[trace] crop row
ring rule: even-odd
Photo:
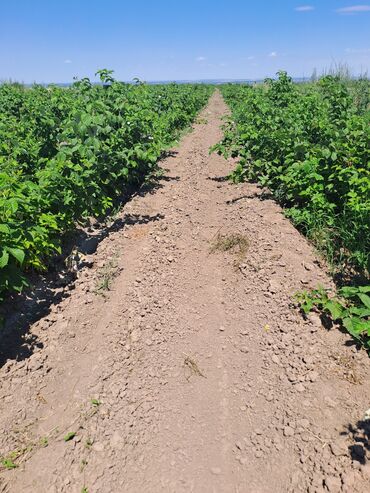
[[[180,130],[189,125],[206,102],[212,90],[208,85],[183,85],[149,86],[144,84],[130,85],[115,82],[108,71],[100,71],[104,85],[92,85],[88,79],[82,79],[69,88],[35,86],[29,89],[13,84],[0,85],[0,297],[10,290],[20,290],[25,284],[24,272],[31,269],[45,270],[49,257],[60,251],[62,234],[73,229],[77,223],[91,216],[97,217],[106,214],[116,199],[122,196],[128,185],[137,184],[156,167],[157,160],[179,134]]]
[[[342,285],[350,283],[353,287],[342,292],[350,295],[349,302],[341,301],[343,310],[333,309],[333,303],[317,292],[313,295],[315,303],[309,303],[304,306],[327,306],[332,309],[334,318],[339,318],[339,313],[346,313],[342,318],[348,317],[348,309],[353,309],[350,322],[346,322],[351,333],[355,336],[367,331],[370,340],[370,299],[367,288],[370,265],[370,109],[369,80],[345,81],[330,75],[313,84],[294,84],[286,72],[280,72],[277,80],[267,79],[263,85],[249,86],[224,85],[222,89],[223,94],[232,111],[232,115],[225,127],[225,137],[216,147],[218,152],[239,157],[238,165],[232,176],[235,181],[252,180],[269,189],[284,207],[286,214],[300,230],[304,232],[327,257],[335,275]]]

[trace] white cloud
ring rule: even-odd
[[[370,11],[370,5],[354,5],[356,6],[351,6],[337,9],[336,11],[337,13],[348,14],[363,12],[367,12]]]
[[[206,57],[202,56],[198,56],[196,59],[197,62],[201,62],[206,60]]]
[[[310,5],[302,5],[304,6],[299,6],[295,8],[295,11],[300,12],[307,12],[315,10],[315,7]]]
[[[69,59],[67,59],[63,61],[65,62],[63,63],[67,64],[71,64],[73,62]]]
[[[277,57],[278,55],[276,51],[271,52],[268,56],[271,57]]]

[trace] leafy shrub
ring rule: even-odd
[[[69,88],[35,86],[29,89],[9,84],[0,85],[0,298],[7,290],[21,290],[25,284],[24,272],[30,269],[42,270],[48,266],[48,258],[60,250],[62,235],[75,227],[76,223],[88,217],[104,215],[116,199],[122,196],[128,185],[138,183],[155,168],[158,159],[165,149],[169,147],[182,129],[191,123],[210,95],[212,87],[204,85],[181,85],[151,86],[144,84],[135,86],[116,82],[110,70],[97,71],[104,85],[94,85],[86,78],[76,82]]]
[[[370,172],[369,81],[363,80],[346,82],[332,76],[326,76],[314,84],[295,85],[285,72],[280,72],[277,80],[267,79],[264,84],[255,87],[230,85],[222,86],[223,95],[233,111],[225,130],[225,138],[215,147],[218,152],[240,157],[239,162],[232,176],[235,181],[249,179],[269,188],[274,193],[275,197],[286,209],[287,216],[326,253],[333,266],[340,272],[347,275],[357,273],[366,278],[370,269]]]

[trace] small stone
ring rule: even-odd
[[[280,362],[280,358],[276,355],[274,354],[271,358],[272,362],[276,363],[274,364],[279,364]]]
[[[322,325],[321,319],[319,315],[319,314],[312,312],[308,315],[308,320],[316,327],[321,327]]]
[[[326,405],[331,408],[335,408],[336,406],[336,402],[328,396],[327,395],[324,399]]]
[[[304,418],[299,420],[298,419],[297,425],[303,428],[308,428],[310,424],[309,420],[308,420]]]
[[[303,384],[301,383],[300,383],[296,385],[295,388],[299,393],[300,391],[300,393],[305,391],[305,388]]]
[[[312,356],[306,355],[303,358],[303,362],[308,365],[311,365],[313,363],[313,359]]]
[[[364,477],[370,482],[370,462],[368,461],[363,465],[361,466],[361,470]]]
[[[220,475],[221,473],[221,469],[217,467],[215,467],[211,468],[211,470],[212,474],[216,475]]]
[[[327,490],[331,493],[340,493],[342,488],[341,478],[333,476],[329,476],[324,480]]]
[[[344,456],[348,455],[348,448],[347,444],[343,441],[340,441],[332,443],[331,442],[330,447],[331,451],[334,456]]]
[[[342,474],[342,481],[343,485],[347,487],[351,487],[355,482],[355,476],[354,472],[350,471]],[[370,475],[369,478],[370,480]]]
[[[224,326],[220,326],[219,329],[219,331],[223,332],[224,330],[225,332],[225,327]]]
[[[283,432],[284,436],[289,437],[293,436],[294,434],[294,429],[289,426],[285,426]]]
[[[96,442],[98,443],[94,443],[92,447],[94,451],[100,452],[104,451],[104,444],[100,442]]]
[[[271,280],[269,283],[268,289],[270,292],[270,293],[274,294],[280,291],[281,289],[281,285],[278,281],[274,280]]]
[[[263,456],[263,451],[261,450],[257,450],[255,453],[255,457],[258,458],[262,458]]]
[[[309,381],[312,382],[312,383],[317,381],[319,377],[319,376],[318,372],[314,371],[313,371],[309,373],[308,376]]]

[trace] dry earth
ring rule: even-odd
[[[232,493],[335,492],[362,493],[370,491],[369,422],[361,421],[370,405],[368,357],[337,329],[325,330],[317,314],[304,321],[291,299],[297,290],[332,283],[312,248],[285,218],[279,206],[252,184],[232,185],[224,179],[234,164],[208,151],[221,138],[220,117],[228,111],[219,93],[215,92],[192,132],[184,137],[178,149],[162,163],[164,175],[150,192],[139,194],[124,207],[109,234],[88,259],[93,267],[83,269],[74,285],[64,289],[66,296],[49,308],[51,312],[32,325],[24,343],[30,349],[8,358],[1,370],[0,455],[19,465],[14,469],[3,467],[0,476],[0,492],[75,493],[159,492]],[[104,287],[111,282],[111,289],[95,294],[96,286]],[[230,246],[230,237],[238,244],[233,249],[222,251]],[[237,251],[243,241],[244,251]]]

